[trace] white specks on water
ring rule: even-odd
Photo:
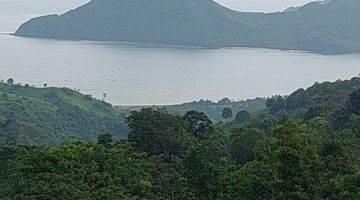
[[[181,49],[172,49],[131,47],[122,45],[105,45],[101,43],[32,39],[0,35],[0,69],[1,79],[14,78],[16,82],[26,83],[42,87],[45,82],[50,86],[78,88],[84,93],[89,94],[101,99],[104,92],[107,92],[107,101],[117,104],[131,105],[142,104],[171,104],[203,99],[217,100],[226,96],[236,99],[242,99],[269,96],[277,94],[287,94],[301,87],[307,87],[317,81],[347,79],[357,75],[360,71],[360,55],[328,56],[297,52],[257,49],[244,49],[238,48],[211,50]]]

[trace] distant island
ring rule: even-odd
[[[332,0],[313,2],[301,7],[288,9],[282,12],[272,13],[257,13],[239,12],[226,8],[211,0],[92,0],[92,1],[76,9],[60,15],[52,15],[35,18],[21,25],[15,33],[16,36],[73,40],[86,40],[109,41],[165,45],[174,45],[190,47],[218,48],[225,47],[243,47],[268,48],[286,50],[297,50],[328,54],[360,53],[360,0]]]

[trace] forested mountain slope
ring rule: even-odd
[[[360,88],[360,77],[356,77],[349,80],[338,80],[334,82],[324,82],[320,83],[318,82],[306,89],[299,89],[294,92],[288,96],[275,96],[266,100],[267,108],[271,113],[276,114],[289,114],[289,115],[302,118],[306,116],[307,112],[317,111],[317,114],[324,116],[329,116],[335,112],[339,110],[346,109],[350,108],[351,101],[350,96],[352,94]]]
[[[37,146],[31,148],[19,145],[0,145],[0,199],[176,199],[223,199],[227,200],[242,199],[248,200],[287,199],[359,199],[360,195],[360,111],[360,90],[350,87],[356,85],[360,78],[356,78],[351,81],[341,81],[317,84],[305,91],[310,97],[310,105],[319,103],[331,111],[334,105],[327,97],[345,96],[337,99],[340,108],[350,104],[353,109],[348,110],[354,117],[345,119],[348,125],[340,129],[333,126],[333,121],[317,112],[306,120],[291,115],[301,110],[299,105],[292,114],[285,112],[272,113],[271,108],[274,104],[268,104],[269,108],[261,113],[238,112],[235,120],[215,125],[203,112],[190,111],[180,116],[171,115],[163,109],[144,108],[130,113],[126,120],[129,131],[128,138],[114,143],[110,133],[99,135],[97,142],[76,142],[58,147],[47,147]],[[303,98],[293,98],[292,102],[301,104]],[[304,110],[310,107],[305,105]],[[316,91],[317,95],[310,93]]]
[[[355,135],[360,135],[360,131],[359,127],[360,121],[360,77],[356,77],[349,80],[340,80],[333,82],[316,83],[312,86],[306,89],[300,89],[287,96],[277,96],[267,99],[266,104],[266,111],[275,116],[287,116],[298,119],[298,120],[309,121],[317,117],[323,117],[329,121],[329,125],[336,133],[351,133]]]
[[[266,14],[262,13],[245,13],[231,10],[220,5],[211,0],[93,0],[87,4],[61,15],[52,15],[32,19],[24,24],[16,31],[15,35],[20,36],[63,39],[98,40],[168,45],[190,46],[211,48],[226,47],[250,47],[300,50],[335,54],[360,52],[360,29],[358,25],[360,21],[360,0],[330,0],[310,3],[302,7],[282,12]]]

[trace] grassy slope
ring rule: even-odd
[[[26,87],[1,83],[0,86],[0,142],[6,143],[15,141],[22,144],[38,145],[40,144],[55,145],[72,139],[90,140],[94,139],[99,132],[112,132],[117,138],[125,136],[126,132],[121,123],[123,119],[122,113],[114,109],[111,105],[92,98],[90,96],[81,94],[72,90],[63,88],[40,88]]]

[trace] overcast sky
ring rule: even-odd
[[[303,5],[310,2],[315,0],[215,0],[218,2],[230,8],[242,11],[254,11],[271,12],[280,11],[284,10],[289,7]]]

